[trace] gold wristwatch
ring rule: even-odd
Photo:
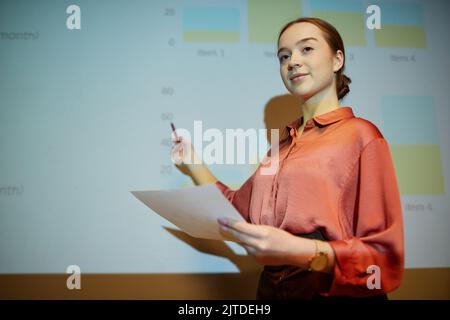
[[[322,272],[327,268],[328,264],[328,257],[326,253],[322,248],[322,244],[319,240],[314,240],[316,251],[314,256],[310,258],[308,271]]]

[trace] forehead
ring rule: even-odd
[[[307,22],[301,22],[290,26],[289,28],[284,31],[279,40],[278,47],[285,47],[294,46],[296,42],[302,39],[312,37],[316,38],[320,42],[325,41],[323,37],[322,31],[315,25]]]

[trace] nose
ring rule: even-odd
[[[300,68],[302,64],[301,65],[300,57],[294,52],[293,52],[289,61],[288,65],[288,69],[291,70],[295,67],[298,68]]]

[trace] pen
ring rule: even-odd
[[[176,141],[175,139],[176,144],[177,143],[181,141],[180,140],[176,132],[176,130],[174,124],[171,122],[170,124],[173,132],[175,136]]]

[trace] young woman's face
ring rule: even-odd
[[[280,71],[282,79],[288,91],[295,95],[300,97],[305,101],[311,97],[327,89],[331,86],[335,86],[334,80],[335,74],[342,66],[343,58],[342,52],[333,53],[323,36],[321,30],[313,24],[305,22],[301,22],[293,25],[284,31],[279,40],[278,47],[279,47],[278,56],[280,63]]]

